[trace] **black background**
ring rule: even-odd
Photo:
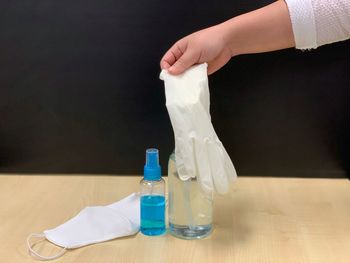
[[[159,147],[165,174],[167,158],[174,147],[172,130],[165,106],[163,84],[159,79],[159,61],[165,51],[178,39],[194,31],[221,22],[234,16],[263,6],[271,2],[254,0],[220,1],[117,0],[111,1],[68,0],[0,1],[0,172],[142,174],[145,148],[150,147]],[[292,49],[270,53],[240,56],[232,59],[224,68],[210,77],[212,121],[219,136],[230,154],[239,174],[245,175],[297,176],[316,177],[341,177],[346,175],[350,168],[350,128],[349,124],[350,74],[350,58],[349,41],[326,46],[310,52],[304,52]]]

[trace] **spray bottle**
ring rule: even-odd
[[[141,207],[141,232],[145,235],[151,236],[155,236],[163,234],[166,230],[165,219],[165,182],[161,176],[161,168],[159,164],[159,153],[157,149],[146,149],[146,163],[144,167],[144,178],[140,181]]]

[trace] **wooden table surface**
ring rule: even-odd
[[[304,179],[239,177],[228,196],[216,196],[214,214],[214,233],[205,239],[188,241],[175,238],[168,234],[157,237],[148,237],[140,234],[68,251],[63,257],[53,262],[80,262],[84,263],[95,262],[218,262],[271,263],[280,262],[287,263],[291,262],[350,263],[350,182],[346,179]],[[27,254],[26,237],[33,232],[39,232],[59,225],[78,213],[84,207],[90,205],[105,205],[116,201],[139,189],[138,183],[141,177],[121,176],[103,176],[7,175],[0,175],[0,262],[36,262]],[[49,242],[37,244],[36,249],[48,255],[57,251]]]

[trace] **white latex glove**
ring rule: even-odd
[[[192,67],[180,75],[175,76],[168,74],[164,69],[159,76],[165,83],[166,104],[174,131],[175,139],[175,155],[177,170],[182,180],[197,177],[202,189],[206,192],[212,193],[215,189],[218,193],[223,194],[228,191],[230,182],[237,177],[235,169],[225,149],[216,134],[211,122],[209,107],[210,101],[207,74],[207,64],[201,64]]]

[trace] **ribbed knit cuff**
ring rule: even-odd
[[[317,48],[317,36],[316,31],[315,18],[312,4],[311,0],[285,0],[288,7],[291,20],[296,47],[298,49],[310,49]]]

